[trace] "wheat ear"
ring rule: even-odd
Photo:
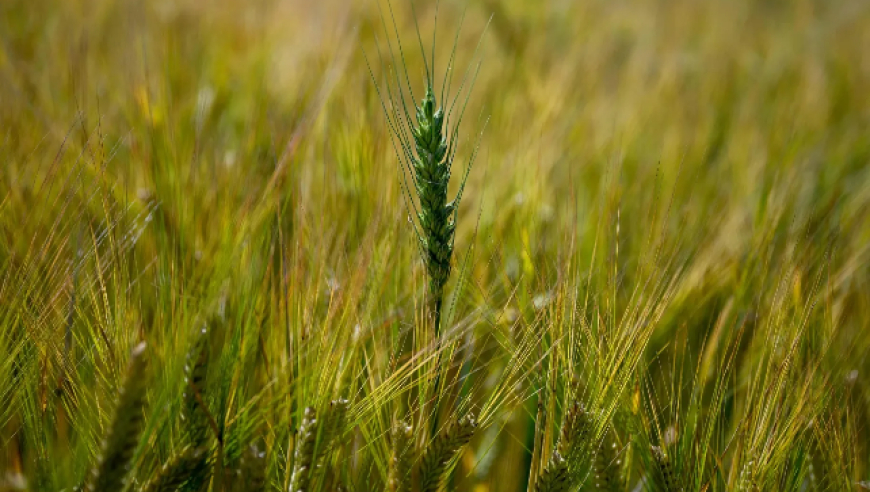
[[[619,450],[614,439],[605,439],[597,453],[596,452],[595,460],[596,488],[603,491],[615,492],[623,489],[621,473],[621,461],[619,457]]]
[[[756,492],[758,488],[755,482],[754,473],[754,460],[750,460],[744,464],[738,476],[738,482],[735,489],[739,492]]]
[[[568,463],[556,449],[547,465],[538,477],[535,483],[534,492],[567,492],[570,488],[571,484]]]
[[[391,431],[391,441],[392,447],[388,475],[388,487],[391,492],[410,492],[410,471],[411,467],[412,427],[403,421],[395,423]]]
[[[207,380],[207,373],[209,353],[207,328],[204,327],[195,334],[195,339],[188,353],[184,369],[185,385],[183,392],[183,398],[182,417],[185,422],[184,427],[189,443],[195,447],[201,447],[206,441],[208,434],[208,418],[205,406],[205,387]]]
[[[104,443],[102,457],[90,480],[84,488],[89,492],[116,492],[123,489],[129,466],[139,438],[143,423],[143,408],[145,401],[146,380],[144,376],[146,365],[146,345],[143,341],[133,349],[125,381],[120,391],[114,418],[108,437]]]
[[[188,446],[177,454],[161,467],[151,479],[142,487],[141,492],[175,492],[192,477],[202,472],[204,450]]]
[[[569,489],[571,485],[571,472],[578,467],[592,431],[594,423],[589,412],[576,400],[566,414],[561,428],[558,442],[555,447],[551,459],[540,473],[535,483],[535,492],[561,492]]]
[[[435,97],[430,84],[425,95],[416,112],[417,125],[412,132],[417,153],[412,160],[414,175],[414,184],[420,203],[418,215],[422,236],[420,240],[429,279],[430,306],[435,317],[435,328],[439,329],[444,286],[450,275],[455,227],[454,214],[456,203],[447,201],[447,189],[450,178],[451,161],[448,157],[448,146],[444,131],[444,114],[442,109],[435,109]]]
[[[666,492],[680,492],[682,489],[679,483],[679,479],[668,456],[662,448],[658,446],[650,446],[651,453],[654,460],[657,465],[663,481],[663,485]]]
[[[594,429],[594,421],[591,413],[587,411],[583,405],[575,401],[566,414],[563,422],[557,447],[558,452],[568,462],[569,468],[573,469],[577,467],[584,451],[588,445],[591,434]]]
[[[324,417],[322,419],[322,428],[320,441],[318,445],[317,458],[317,463],[321,463],[331,449],[334,439],[340,435],[343,430],[349,405],[348,399],[338,399],[330,402]]]
[[[313,407],[307,407],[304,412],[304,416],[298,431],[296,438],[293,469],[290,484],[290,492],[308,492],[308,488],[310,480],[315,448],[317,433],[317,425],[316,412]]]
[[[470,417],[465,417],[459,420],[455,421],[440,433],[425,451],[420,462],[419,469],[420,491],[425,492],[437,492],[441,490],[449,475],[450,463],[458,454],[461,448],[470,441],[477,427],[476,421]]]
[[[266,457],[264,452],[260,451],[257,447],[252,445],[248,447],[246,455],[242,455],[239,470],[239,474],[233,487],[226,489],[229,490],[243,492],[263,492],[266,488]]]

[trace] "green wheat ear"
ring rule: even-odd
[[[682,490],[678,476],[675,471],[669,457],[661,447],[657,446],[650,446],[650,451],[655,463],[656,463],[660,473],[664,489],[667,492],[678,492]]]
[[[568,463],[557,450],[556,450],[545,468],[538,477],[535,483],[534,492],[567,492],[570,488],[571,483],[570,479]]]
[[[447,157],[448,149],[447,140],[443,133],[444,115],[442,108],[435,109],[435,100],[432,88],[430,84],[426,90],[426,94],[416,112],[417,126],[412,129],[416,152],[412,159],[414,174],[414,183],[420,206],[418,217],[421,230],[420,243],[429,280],[429,293],[432,312],[435,317],[436,329],[439,327],[444,287],[450,275],[455,227],[454,212],[459,203],[447,201],[447,188],[449,183],[451,159]]]
[[[204,324],[203,327],[195,333],[193,344],[187,353],[184,374],[185,384],[182,397],[183,401],[182,416],[184,423],[184,430],[191,445],[195,447],[200,447],[204,445],[208,436],[208,418],[205,406],[205,387],[207,380],[207,374],[209,358],[208,333]]]
[[[204,450],[195,448],[188,446],[181,451],[164,464],[141,489],[142,492],[175,492],[191,478],[202,473]]]
[[[595,454],[595,486],[597,490],[613,492],[619,491],[624,489],[621,473],[621,460],[619,456],[619,450],[616,442],[608,433]]]
[[[146,345],[143,341],[133,349],[125,382],[120,391],[118,402],[108,437],[104,443],[102,456],[98,465],[84,489],[89,492],[116,492],[123,489],[133,454],[135,450],[144,421],[143,410],[145,399],[146,380],[144,376],[146,365]]]
[[[589,443],[594,427],[593,415],[580,403],[575,401],[566,414],[563,422],[557,447],[558,452],[568,462],[569,468],[573,469],[577,468]]]
[[[327,456],[328,452],[332,449],[334,440],[343,432],[347,413],[349,406],[349,401],[346,399],[338,399],[330,402],[327,408],[324,416],[320,440],[318,446],[316,462],[321,465],[323,460]]]
[[[580,463],[589,444],[594,427],[594,421],[591,415],[580,402],[575,401],[566,413],[560,430],[559,439],[553,451],[552,457],[542,471],[535,483],[534,488],[535,492],[560,492],[570,490],[574,473],[580,468]]]
[[[465,417],[454,422],[441,432],[425,451],[419,465],[419,489],[423,492],[437,492],[442,489],[449,475],[450,465],[454,458],[458,456],[459,451],[470,441],[477,427],[476,421],[470,417]]]
[[[445,97],[449,94],[452,70],[461,24],[459,28],[440,90],[441,99],[436,101],[434,46],[430,62],[427,58],[420,39],[420,47],[424,60],[426,75],[425,95],[415,107],[416,121],[412,119],[406,99],[415,100],[401,42],[390,5],[390,11],[404,75],[404,82],[395,71],[392,79],[385,75],[386,85],[382,93],[366,56],[366,62],[386,116],[395,152],[400,163],[404,201],[417,220],[412,222],[428,278],[428,303],[436,335],[440,332],[444,287],[450,277],[458,209],[469,173],[479,149],[478,140],[461,180],[459,190],[453,200],[448,200],[448,189],[459,138],[459,128],[481,63],[468,81],[470,67],[466,70],[458,90],[445,113]],[[391,64],[397,64],[392,43],[387,41],[388,54]],[[410,197],[412,187],[417,197],[416,202]],[[463,101],[457,109],[456,105],[462,97]],[[382,17],[385,32],[387,27]],[[478,54],[479,43],[474,55]],[[452,113],[456,107],[458,114]]]
[[[304,411],[304,415],[296,437],[294,458],[294,462],[290,484],[289,492],[308,492],[308,488],[311,476],[317,433],[317,424],[316,412],[313,407],[307,407]]]
[[[388,474],[388,490],[391,492],[406,492],[410,491],[410,485],[409,481],[412,457],[412,427],[402,420],[395,423],[391,431],[391,453]]]

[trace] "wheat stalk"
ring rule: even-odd
[[[146,365],[146,345],[143,341],[133,349],[127,372],[126,380],[121,388],[115,413],[108,437],[103,446],[102,458],[84,489],[89,492],[116,492],[123,489],[131,459],[137,444],[144,420],[142,411],[145,401],[146,378],[144,376]]]
[[[477,427],[476,421],[469,416],[455,421],[440,433],[424,452],[419,467],[419,483],[421,492],[437,492],[442,489],[447,478],[451,463],[462,447],[470,441]]]
[[[429,278],[429,293],[432,313],[435,317],[435,329],[440,329],[441,310],[443,299],[443,289],[450,275],[455,227],[455,212],[458,202],[447,202],[447,195],[452,159],[448,157],[448,144],[443,132],[444,114],[441,108],[435,109],[435,98],[431,85],[427,85],[425,96],[416,111],[417,126],[412,131],[417,155],[412,158],[414,174],[414,183],[420,205],[418,217],[422,233],[421,242],[425,264]]]

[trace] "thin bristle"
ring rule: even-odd
[[[470,417],[465,417],[454,422],[444,430],[439,435],[428,447],[424,453],[419,466],[419,487],[422,492],[438,492],[443,486],[448,477],[451,463],[458,454],[462,447],[470,441],[477,427],[476,421]]]
[[[146,345],[144,341],[133,349],[125,382],[120,391],[118,402],[109,435],[104,443],[102,457],[85,490],[89,492],[116,492],[123,489],[129,470],[130,461],[136,448],[141,430],[144,422],[143,409],[145,398],[146,379],[144,374],[146,366]]]

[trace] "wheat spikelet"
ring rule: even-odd
[[[209,353],[207,329],[204,327],[195,334],[195,340],[188,353],[184,369],[185,379],[185,386],[183,392],[182,418],[184,422],[184,428],[190,444],[195,447],[201,447],[205,442],[208,436],[208,424],[206,412],[204,407]]]
[[[204,450],[188,446],[172,458],[165,464],[156,473],[141,489],[142,492],[174,492],[191,478],[202,473]]]
[[[571,483],[570,479],[568,463],[560,454],[557,449],[548,464],[540,474],[535,483],[534,492],[567,492],[570,488]]]
[[[420,491],[425,492],[437,492],[441,489],[448,476],[450,462],[455,458],[462,447],[470,441],[478,425],[473,418],[464,417],[446,428],[429,446],[424,453],[419,466]]]
[[[102,457],[96,469],[84,489],[89,492],[116,492],[123,489],[131,459],[136,447],[143,423],[142,407],[144,406],[146,381],[144,375],[146,364],[146,345],[143,341],[133,349],[125,381],[120,391],[114,419],[108,437],[104,443]]]
[[[391,441],[392,447],[388,475],[388,487],[391,492],[406,492],[410,491],[410,486],[409,482],[411,465],[412,427],[403,421],[396,423],[391,431]]]
[[[317,434],[317,425],[316,412],[313,407],[307,407],[304,412],[304,416],[298,431],[296,438],[293,469],[290,484],[290,492],[308,492],[308,487],[310,480]]]
[[[682,487],[680,486],[679,479],[668,456],[661,447],[651,445],[650,448],[651,453],[654,460],[657,465],[663,481],[663,486],[666,492],[677,492],[682,490]]]

